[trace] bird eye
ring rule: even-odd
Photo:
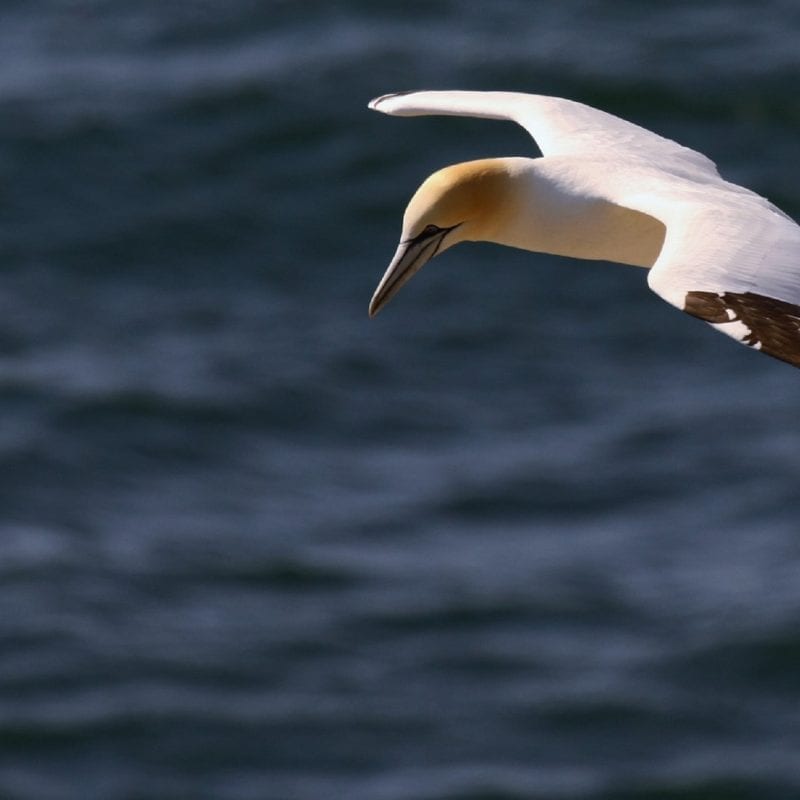
[[[425,242],[429,239],[438,234],[445,233],[452,229],[445,229],[433,224],[429,224],[420,232],[406,241],[410,242],[419,243]]]

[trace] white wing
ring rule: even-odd
[[[693,199],[688,192],[638,194],[622,193],[617,203],[651,214],[665,223],[667,231],[663,249],[647,277],[650,288],[676,307],[711,324],[741,342],[800,368],[800,227],[766,200],[755,194],[728,190],[724,184],[720,187],[707,187]]]
[[[687,168],[704,171],[714,176],[718,175],[715,164],[702,154],[620,118],[578,102],[549,96],[506,92],[425,91],[385,95],[370,101],[369,108],[396,116],[445,115],[478,117],[513,121],[524,127],[535,140],[544,155],[596,156],[600,151],[610,151],[618,161],[621,156],[629,158],[657,159]]]
[[[514,120],[532,134],[544,156],[573,156],[577,173],[587,179],[593,193],[619,205],[649,214],[665,224],[667,231],[664,246],[648,277],[649,286],[660,296],[678,308],[705,321],[743,343],[800,367],[800,226],[761,196],[721,179],[713,162],[699,153],[617,117],[573,101],[545,96],[502,92],[424,91],[381,96],[370,103],[372,109],[398,116],[437,114]]]

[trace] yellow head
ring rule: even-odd
[[[509,200],[510,174],[507,159],[486,159],[453,165],[438,171],[425,180],[411,199],[404,215],[402,237],[396,253],[372,297],[369,309],[370,316],[374,316],[421,267],[435,256],[461,241],[491,240],[498,220],[502,217],[503,209]]]

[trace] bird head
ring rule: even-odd
[[[423,182],[408,204],[404,217],[401,239],[394,257],[375,291],[369,306],[370,317],[378,313],[409,279],[432,258],[461,241],[491,241],[495,222],[508,198],[509,172],[504,159],[486,159],[448,166],[434,173]]]

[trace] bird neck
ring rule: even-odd
[[[527,250],[581,259],[604,260],[645,267],[653,266],[663,244],[666,229],[661,222],[649,216],[608,201],[593,190],[590,181],[582,181],[575,159],[556,158],[506,159],[508,182],[504,198],[485,222],[480,239]]]

